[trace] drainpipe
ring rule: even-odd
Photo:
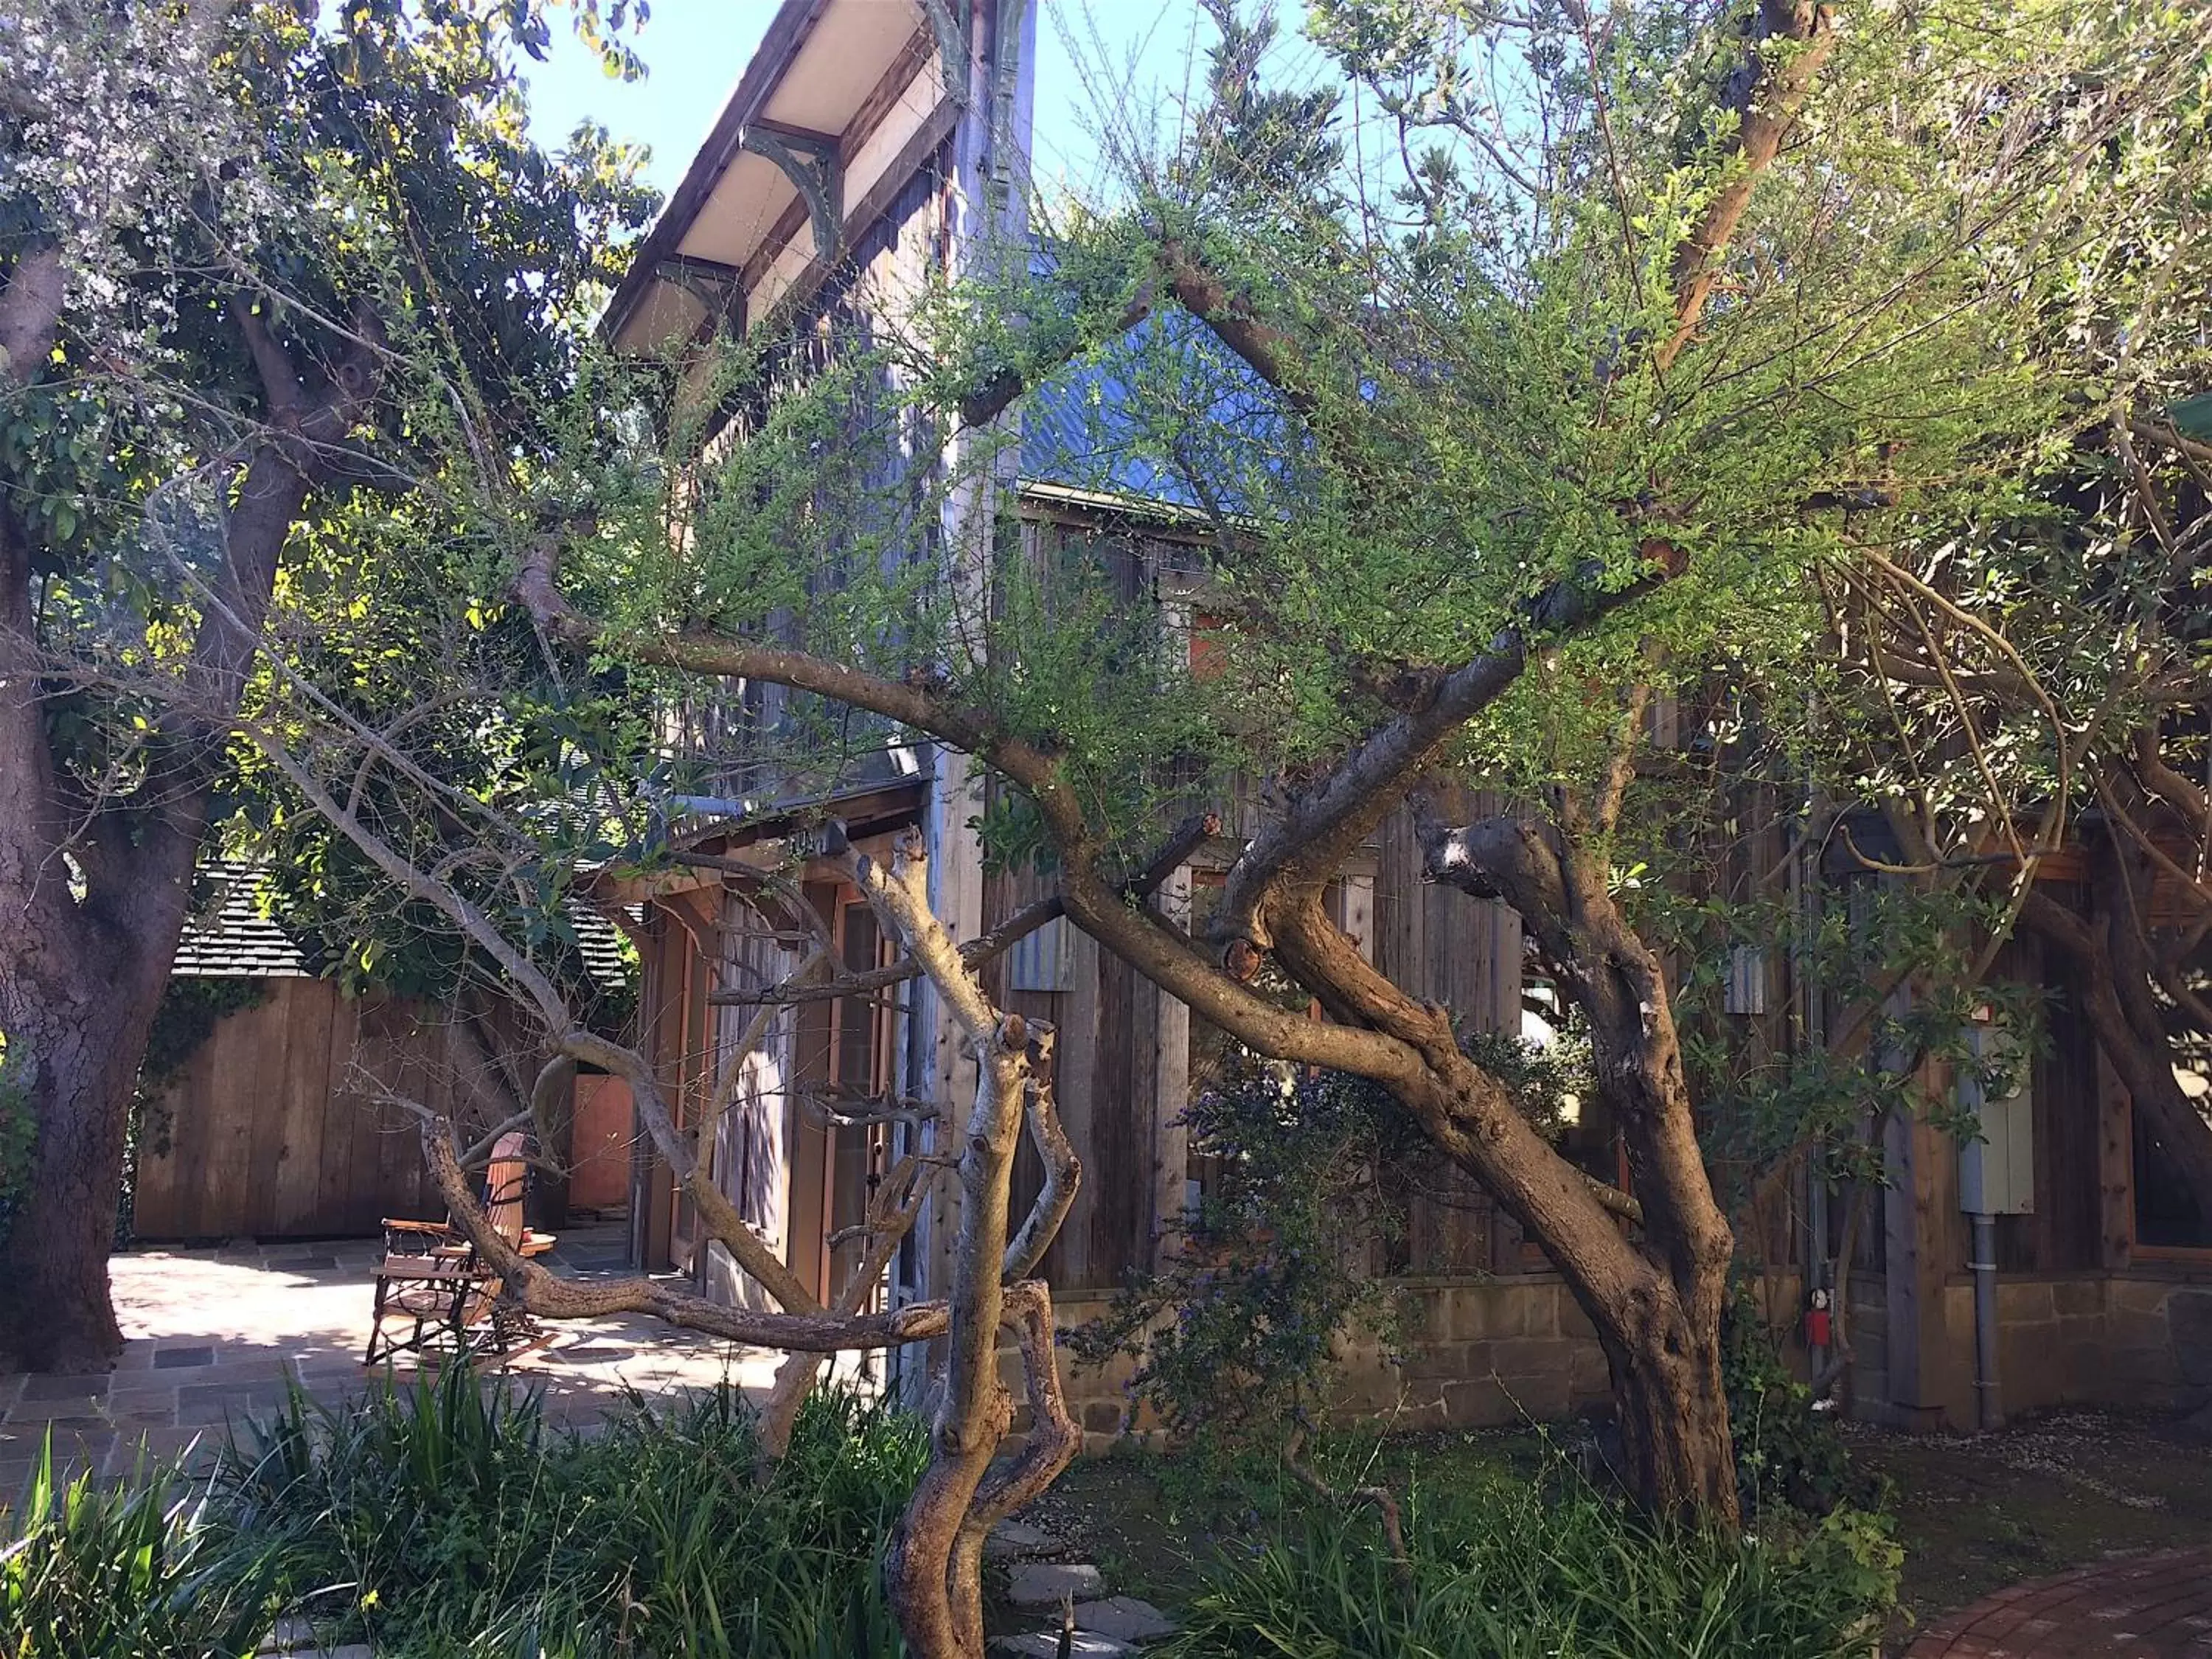
[[[1972,1259],[1967,1262],[1973,1279],[1978,1423],[1982,1431],[1993,1431],[2003,1426],[1998,1372],[1998,1311],[1994,1214],[1978,1211],[1972,1213]]]
[[[1977,1063],[1960,1080],[1959,1101],[1972,1111],[1975,1135],[1961,1146],[1959,1168],[1960,1209],[1970,1217],[1972,1241],[1968,1267],[1973,1279],[1978,1424],[1985,1431],[2003,1426],[1998,1356],[1998,1295],[1995,1223],[1997,1214],[2023,1212],[2032,1206],[2023,1188],[2023,1173],[2032,1146],[2019,1120],[2029,1103],[2024,1089],[2000,1101],[1986,1097],[1978,1063],[1999,1039],[1986,1007],[1977,1010],[1967,1036]]]
[[[1822,900],[1819,846],[1814,836],[1823,799],[1811,767],[1806,769],[1796,846],[1789,871],[1795,922],[1790,944],[1794,1047],[1801,1061],[1825,1043],[1825,1011],[1821,988],[1808,944],[1819,927]],[[1830,1224],[1827,1185],[1811,1160],[1807,1170],[1803,1304],[1812,1310],[1818,1291],[1829,1291],[1830,1328],[1843,1312],[1827,1256]],[[1808,1343],[1808,1374],[1819,1395],[1829,1360],[1828,1345]],[[1808,732],[1818,733],[1820,707],[1816,694],[1807,694],[1806,719]],[[1849,1262],[1838,1264],[1840,1273],[1848,1275]],[[1808,1332],[1822,1328],[1808,1319]]]

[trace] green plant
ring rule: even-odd
[[[218,1557],[212,1534],[197,1524],[187,1504],[174,1498],[164,1470],[142,1468],[138,1482],[105,1486],[84,1474],[57,1490],[49,1436],[34,1473],[19,1534],[0,1554],[0,1654],[9,1659],[69,1655],[70,1659],[216,1659],[252,1653],[266,1626],[256,1575]]]
[[[1386,1327],[1389,1304],[1372,1259],[1376,1242],[1395,1231],[1398,1215],[1376,1176],[1389,1100],[1370,1085],[1332,1073],[1311,1079],[1240,1055],[1228,1061],[1221,1085],[1198,1096],[1185,1115],[1193,1151],[1218,1172],[1182,1228],[1182,1246],[1160,1272],[1132,1279],[1102,1317],[1074,1332],[1071,1345],[1080,1360],[1096,1364],[1121,1352],[1139,1358],[1132,1389],[1153,1404],[1170,1431],[1214,1463],[1242,1449],[1276,1443],[1316,1415],[1336,1370],[1339,1343],[1350,1328]]]
[[[1869,1504],[1880,1495],[1875,1481],[1855,1471],[1833,1416],[1816,1410],[1813,1390],[1792,1372],[1763,1321],[1747,1281],[1737,1279],[1723,1318],[1723,1372],[1733,1435],[1739,1487],[1745,1515],[1753,1517],[1778,1504],[1822,1516],[1845,1504]]]
[[[1740,1539],[1653,1525],[1583,1483],[1561,1462],[1536,1481],[1500,1477],[1409,1489],[1405,1504],[1410,1577],[1401,1578],[1367,1513],[1314,1504],[1293,1491],[1282,1494],[1272,1523],[1249,1528],[1250,1544],[1227,1551],[1189,1607],[1183,1632],[1160,1650],[1163,1659],[1698,1659],[1698,1656],[1821,1659],[1872,1654],[1895,1598],[1901,1556],[1882,1517],[1840,1510],[1809,1529],[1779,1529]]]
[[[1319,1427],[1348,1336],[1358,1333],[1388,1345],[1395,1339],[1395,1310],[1386,1268],[1404,1234],[1405,1200],[1418,1188],[1425,1143],[1420,1127],[1384,1088],[1337,1072],[1306,1075],[1235,1048],[1221,1060],[1218,1083],[1198,1093],[1185,1115],[1193,1154],[1215,1173],[1181,1228],[1182,1247],[1159,1272],[1132,1278],[1101,1317],[1073,1332],[1070,1345],[1080,1360],[1096,1365],[1121,1352],[1139,1360],[1131,1389],[1152,1404],[1171,1434],[1198,1449],[1212,1479],[1246,1451],[1268,1462],[1291,1439]],[[1462,1034],[1462,1045],[1507,1085],[1523,1115],[1548,1134],[1560,1123],[1562,1098],[1587,1085],[1587,1047],[1571,1041],[1547,1050],[1499,1033]]]
[[[755,1478],[758,1446],[753,1410],[729,1387],[659,1412],[635,1399],[592,1439],[549,1427],[537,1399],[482,1388],[465,1368],[398,1389],[388,1385],[341,1409],[320,1407],[295,1394],[278,1414],[246,1427],[222,1454],[209,1510],[234,1562],[278,1587],[288,1610],[339,1634],[368,1635],[381,1654],[469,1659],[777,1654],[800,1659],[887,1659],[902,1651],[874,1565],[927,1456],[921,1424],[845,1395],[817,1393],[801,1413],[787,1459],[765,1480]]]

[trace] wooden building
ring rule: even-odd
[[[929,271],[963,275],[999,240],[1022,236],[1036,8],[1020,0],[787,0],[616,297],[604,327],[618,347],[642,351],[793,320],[848,319],[896,307]],[[703,802],[678,831],[681,872],[603,895],[644,907],[641,1037],[684,1115],[759,1005],[748,998],[794,968],[808,926],[779,905],[809,905],[854,969],[886,959],[867,908],[805,845],[813,825],[835,816],[864,851],[916,829],[929,846],[935,907],[957,938],[975,939],[1031,896],[1018,878],[986,873],[974,830],[976,790],[965,757],[928,744],[896,742],[823,799]],[[2023,1111],[2027,1206],[1996,1224],[2001,1389],[2008,1410],[2075,1400],[2180,1404],[2212,1396],[2212,1251],[2143,1249],[2135,1242],[2136,1176],[2125,1101],[2078,1024],[2062,1018]],[[1059,923],[990,968],[989,988],[1007,1006],[1055,1023],[1060,1108],[1086,1170],[1079,1204],[1045,1264],[1064,1319],[1083,1319],[1128,1270],[1146,1264],[1202,1178],[1179,1122],[1210,1052],[1187,1009]],[[715,1151],[714,1174],[745,1216],[812,1283],[828,1286],[839,1231],[854,1223],[901,1129],[831,1127],[820,1107],[846,1091],[960,1102],[974,1080],[925,983],[894,994],[786,1008],[748,1068]],[[1418,1206],[1401,1278],[1412,1300],[1413,1342],[1401,1364],[1375,1355],[1354,1369],[1346,1406],[1392,1410],[1407,1425],[1561,1415],[1605,1398],[1606,1370],[1589,1326],[1541,1256],[1474,1190]],[[1878,1224],[1856,1240],[1838,1274],[1860,1352],[1850,1400],[1863,1414],[1909,1424],[1971,1426],[1977,1418],[1973,1294],[1958,1142],[1922,1124],[1893,1129]],[[1400,986],[1449,1006],[1476,1029],[1521,1030],[1526,990],[1519,921],[1507,910],[1424,882],[1410,827],[1395,819],[1345,865],[1334,894],[1340,924]],[[1133,595],[1178,604],[1174,517],[1006,468],[947,501],[933,557],[979,559],[1009,516],[1028,538],[1115,538]],[[718,1246],[702,1247],[666,1169],[641,1150],[632,1184],[632,1248],[642,1266],[681,1268],[721,1297],[753,1297]],[[1836,1248],[1792,1224],[1771,1243],[1769,1316],[1795,1329],[1807,1261]],[[1234,811],[1221,838],[1194,851],[1151,902],[1184,918],[1241,846]],[[1107,1437],[1130,1425],[1115,1375],[1073,1379],[1087,1431]],[[901,1254],[888,1297],[925,1296],[938,1279],[927,1220]],[[1620,1172],[1611,1139],[1595,1121],[1575,1131],[1574,1156],[1601,1179]],[[1753,1019],[1799,994],[1778,957],[1760,961]],[[797,872],[798,896],[768,900],[749,869]],[[2012,971],[2045,972],[2024,945]]]
[[[417,1100],[466,1123],[489,1124],[516,1109],[539,1060],[530,1037],[510,1012],[492,1004],[473,1013],[444,1002],[372,989],[355,994],[317,973],[297,942],[259,910],[252,872],[234,864],[211,872],[222,886],[218,908],[184,933],[173,969],[173,1000],[199,1000],[215,1018],[192,1022],[189,1052],[151,1087],[141,1107],[132,1165],[130,1235],[141,1243],[373,1236],[386,1216],[436,1218],[445,1209],[423,1161],[416,1121],[390,1097]],[[618,1209],[627,1203],[632,1141],[628,1090],[605,1078],[579,1078],[563,1182],[537,1184],[532,1219],[556,1226],[569,1206]],[[602,980],[626,978],[611,927],[580,916],[587,965]]]

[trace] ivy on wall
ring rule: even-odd
[[[7,1036],[0,1031],[0,1242],[6,1240],[34,1137],[34,1125],[24,1078],[25,1062],[20,1054],[11,1066]]]
[[[270,994],[266,980],[242,978],[180,977],[172,978],[156,1012],[137,1080],[126,1138],[123,1183],[116,1228],[117,1248],[128,1244],[131,1235],[137,1170],[140,1154],[164,1155],[169,1149],[173,1115],[163,1095],[224,1018],[260,1005]]]

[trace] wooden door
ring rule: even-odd
[[[890,1086],[898,988],[801,1005],[795,1069],[799,1103],[793,1139],[791,1264],[827,1301],[857,1259],[865,1243],[856,1236],[831,1249],[830,1237],[861,1224],[870,1194],[884,1172],[889,1141],[883,1126],[834,1124],[833,1115],[851,1115],[867,1102],[882,1100]],[[846,884],[808,884],[807,896],[830,926],[840,963],[848,972],[862,972],[890,962],[890,950],[865,900]]]

